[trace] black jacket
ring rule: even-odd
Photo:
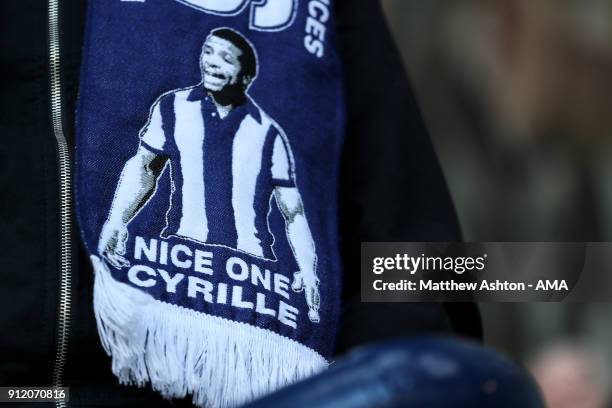
[[[344,310],[337,342],[338,354],[358,344],[380,339],[427,332],[452,333],[480,336],[478,314],[473,305],[411,304],[360,304],[359,299],[359,251],[361,241],[455,241],[461,238],[457,219],[427,132],[377,0],[336,0],[338,44],[343,63],[347,112],[347,132],[341,168],[340,207],[341,252],[344,263]],[[59,274],[59,205],[57,149],[50,117],[47,2],[36,0],[5,0],[0,3],[0,134],[2,138],[0,145],[0,280],[0,386],[50,386],[57,351]],[[84,406],[121,401],[117,406],[146,401],[146,406],[166,406],[160,397],[147,391],[118,386],[110,370],[110,362],[98,340],[92,304],[93,273],[82,247],[76,226],[72,231],[73,250],[67,363],[62,383],[71,387],[72,406]],[[85,10],[85,0],[62,0],[61,19],[63,127],[70,146],[74,146],[74,117]]]

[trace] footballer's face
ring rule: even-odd
[[[244,81],[241,74],[242,68],[239,57],[242,55],[242,51],[229,41],[213,35],[208,37],[203,46],[200,63],[200,67],[202,72],[203,85],[206,90],[213,92],[219,92],[227,87],[231,88],[235,85]]]

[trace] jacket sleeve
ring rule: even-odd
[[[378,0],[336,0],[337,42],[343,69],[346,111],[346,135],[340,174],[340,198],[339,205],[341,253],[344,264],[343,292],[344,308],[336,347],[339,352],[361,343],[405,335],[459,331],[464,334],[480,335],[480,323],[477,310],[473,304],[455,305],[448,307],[443,304],[369,304],[360,302],[360,243],[370,241],[461,241],[461,234],[459,224],[449,193],[428,133],[400,58],[386,25]]]

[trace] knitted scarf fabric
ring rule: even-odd
[[[329,0],[90,0],[88,10],[77,119],[77,205],[80,228],[95,271],[94,306],[101,343],[112,359],[112,370],[122,384],[149,385],[168,399],[191,396],[198,407],[234,407],[324,369],[332,350],[339,311],[340,279],[336,223],[336,189],[343,120],[339,66],[334,45],[333,12]]]

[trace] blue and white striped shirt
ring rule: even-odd
[[[152,107],[148,122],[140,132],[141,144],[152,152],[166,156],[170,162],[171,188],[170,207],[166,216],[166,226],[162,232],[161,237],[173,235],[203,243],[227,246],[260,257],[273,258],[271,247],[273,240],[267,221],[274,187],[295,187],[293,157],[287,140],[282,130],[247,96],[244,104],[234,108],[225,118],[221,119],[212,100],[199,84],[193,87],[171,91],[161,96]]]

